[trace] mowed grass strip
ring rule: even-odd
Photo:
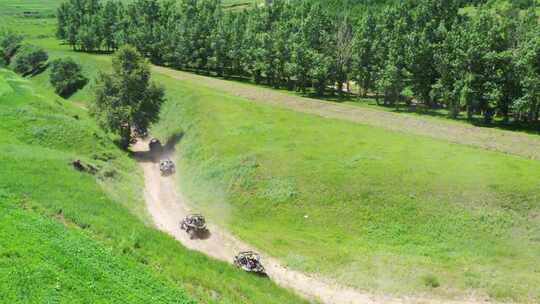
[[[168,100],[153,131],[163,139],[180,130],[186,131],[178,153],[182,189],[189,194],[196,207],[229,228],[243,239],[284,260],[291,267],[334,277],[343,283],[374,291],[406,294],[427,292],[449,297],[462,297],[468,293],[495,298],[527,302],[539,300],[540,270],[540,162],[407,134],[387,131],[372,127],[298,113],[250,102],[189,82],[183,82],[161,75],[156,78],[168,88]]]
[[[366,106],[353,106],[344,102],[339,103],[298,96],[300,94],[263,87],[252,84],[233,81],[175,70],[163,67],[153,66],[153,71],[167,75],[180,81],[189,82],[227,93],[231,95],[246,98],[253,102],[276,106],[304,113],[318,115],[322,117],[354,122],[388,130],[429,137],[455,143],[522,156],[540,161],[540,138],[536,135],[473,126],[469,123],[465,123],[440,117],[429,117],[417,115],[405,115],[389,111],[382,111],[378,108]]]
[[[251,276],[227,264],[210,259],[201,254],[186,249],[171,237],[149,226],[142,196],[142,176],[137,164],[114,146],[108,136],[99,129],[83,110],[7,70],[0,70],[0,87],[10,86],[9,92],[0,96],[0,198],[2,204],[0,230],[0,277],[9,279],[0,283],[0,299],[13,303],[61,302],[80,303],[191,303],[193,299],[201,303],[305,303],[289,291],[278,287],[268,279]],[[100,169],[96,176],[74,170],[69,162],[79,159]]]

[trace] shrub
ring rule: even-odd
[[[440,283],[438,279],[435,275],[429,274],[422,277],[422,280],[425,286],[433,288],[436,288],[440,286]]]
[[[50,79],[51,85],[55,88],[55,92],[59,95],[63,97],[69,97],[78,90],[85,86],[88,80],[82,73],[82,69],[80,65],[71,58],[62,58],[54,60],[51,64]]]
[[[20,74],[25,75],[37,73],[45,67],[45,64],[48,59],[48,55],[43,48],[33,45],[23,45],[16,53],[11,63],[11,66],[14,71]]]
[[[23,37],[9,30],[0,30],[0,66],[8,65],[11,59],[19,47],[23,39]]]

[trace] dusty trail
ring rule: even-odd
[[[239,240],[223,229],[210,223],[208,225],[210,236],[203,240],[197,239],[193,240],[183,231],[179,227],[179,221],[191,212],[190,211],[185,199],[177,190],[175,177],[162,177],[157,163],[151,161],[147,155],[148,145],[148,140],[140,140],[132,147],[136,158],[144,171],[145,187],[144,194],[148,210],[157,228],[173,236],[187,248],[201,252],[216,259],[231,263],[234,255],[240,251],[256,249]],[[262,253],[262,259],[269,278],[279,285],[292,290],[305,298],[329,304],[373,304],[386,303],[391,304],[396,303],[453,303],[457,304],[478,303],[474,301],[444,301],[422,298],[395,298],[363,293],[353,289],[337,285],[326,280],[289,269],[283,266],[275,259]]]
[[[345,120],[352,122],[365,124],[394,131],[426,136],[455,143],[468,145],[484,149],[522,156],[532,159],[540,160],[540,136],[496,129],[485,128],[452,122],[405,115],[378,110],[358,107],[350,105],[334,103],[291,95],[267,88],[209,77],[152,65],[153,71],[181,81],[185,81],[225,92],[231,95],[245,98],[253,102],[268,104],[300,112],[318,115],[322,117]]]

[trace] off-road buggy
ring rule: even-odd
[[[163,149],[161,142],[157,139],[156,138],[152,138],[149,143],[149,148],[150,152],[154,154],[157,153],[161,153]]]
[[[246,252],[241,252],[237,254],[234,258],[234,265],[248,272],[253,272],[259,274],[265,274],[265,270],[261,263],[259,254],[252,251],[244,251]]]
[[[145,138],[148,136],[148,130],[145,128],[138,127],[134,127],[133,129],[132,127],[132,133],[133,137],[142,138],[144,139]]]
[[[169,159],[165,159],[160,161],[160,171],[162,176],[167,176],[175,173],[175,164]]]
[[[203,216],[199,214],[193,214],[185,217],[180,224],[180,228],[181,230],[185,230],[189,235],[191,239],[193,239],[207,232],[206,222],[204,216]]]

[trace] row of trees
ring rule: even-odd
[[[319,94],[343,94],[354,83],[361,95],[371,95],[387,105],[418,103],[431,108],[446,108],[454,118],[464,109],[469,118],[480,113],[488,123],[497,115],[508,121],[538,123],[540,108],[540,24],[534,9],[523,10],[527,1],[518,2],[521,7],[508,5],[496,10],[480,0],[409,0],[367,11],[359,17],[347,15],[348,9],[333,14],[317,1],[309,0],[286,1],[278,0],[267,6],[259,6],[243,11],[224,10],[219,0],[136,0],[127,5],[115,0],[104,2],[97,0],[68,0],[58,10],[58,36],[78,50],[88,51],[113,50],[121,45],[130,44],[156,64],[211,73],[221,76],[250,77],[257,83]],[[467,12],[461,8],[473,4],[477,6]]]

